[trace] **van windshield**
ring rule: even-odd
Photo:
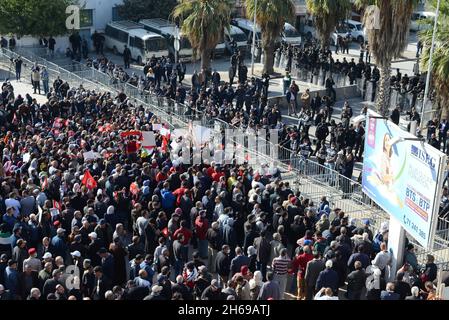
[[[180,48],[183,49],[190,49],[192,48],[191,45],[190,41],[185,37],[181,37],[180,44]]]
[[[237,42],[246,42],[247,40],[247,36],[243,33],[232,34],[232,39],[236,41]]]
[[[153,38],[155,39],[150,39],[146,40],[146,49],[150,51],[158,51],[167,50],[167,45],[165,40],[161,38]]]
[[[289,38],[293,38],[300,37],[300,35],[298,31],[296,29],[292,28],[286,28],[284,31],[284,33],[285,37]]]

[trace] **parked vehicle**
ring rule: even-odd
[[[331,45],[335,45],[337,41],[338,35],[345,37],[349,33],[351,34],[352,40],[360,43],[364,43],[366,38],[365,30],[364,29],[362,23],[357,21],[348,19],[338,25],[334,31],[331,35],[330,41]],[[314,23],[313,17],[309,16],[307,20],[304,28],[304,32],[307,38],[309,39],[313,38],[317,39],[317,34],[316,29]]]
[[[140,64],[153,56],[160,57],[168,55],[168,48],[165,39],[161,36],[155,33],[147,31],[139,24],[129,21],[121,21],[117,22],[108,23],[105,29],[105,48],[111,50],[116,54],[122,54],[126,44],[131,52],[131,58]]]
[[[410,30],[413,31],[418,31],[427,30],[431,28],[436,15],[435,14],[434,12],[421,11],[417,11],[412,14],[410,25]]]
[[[164,37],[167,41],[168,47],[170,54],[175,55],[175,47],[176,29],[176,25],[167,20],[161,19],[143,19],[138,22],[147,30],[151,31],[160,35]],[[178,58],[181,60],[192,60],[193,50],[190,42],[188,38],[179,31],[180,44],[180,48],[178,51]]]
[[[225,29],[224,42],[225,40],[226,49],[230,54],[232,51],[232,47],[231,42],[234,41],[238,49],[242,52],[246,52],[248,48],[248,39],[246,34],[239,28],[235,26],[231,25],[229,29]]]

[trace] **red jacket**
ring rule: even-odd
[[[208,219],[207,218],[203,218],[203,219],[199,216],[198,216],[195,221],[195,230],[199,240],[204,240],[206,239],[206,235],[209,227]]]
[[[165,181],[167,179],[167,175],[166,174],[162,172],[158,172],[156,176],[156,181],[158,182]]]
[[[176,204],[178,206],[180,205],[181,199],[182,197],[188,189],[186,188],[181,187],[177,189],[173,192],[173,195],[177,197]]]
[[[309,261],[313,260],[313,254],[311,254],[303,253],[302,255],[296,256],[292,263],[292,268],[294,273],[298,273],[298,277],[301,279],[304,279],[306,270],[307,264]]]
[[[184,240],[182,243],[182,245],[188,245],[190,240],[192,236],[192,232],[189,229],[181,227],[180,228],[176,230],[173,236],[173,239],[177,239],[179,234],[183,234],[184,236]]]
[[[219,182],[221,177],[226,175],[222,172],[216,172],[212,174],[212,178],[215,182]]]

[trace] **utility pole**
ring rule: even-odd
[[[252,55],[251,68],[251,72],[253,76],[254,74],[254,67],[256,48],[255,46],[256,42],[256,22],[257,4],[258,0],[255,0],[254,14],[253,25],[253,30],[252,49]]]

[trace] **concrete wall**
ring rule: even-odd
[[[104,30],[107,23],[112,22],[112,8],[118,5],[123,3],[123,0],[86,0],[81,2],[81,6],[84,2],[85,6],[85,9],[93,9],[93,21],[94,23],[91,29],[92,33],[96,30]]]
[[[337,101],[359,97],[361,96],[356,85],[354,85],[345,87],[335,88]],[[277,96],[269,98],[268,104],[271,105],[278,104],[282,110],[283,108],[287,109],[288,107],[287,101],[285,95],[281,96]],[[320,90],[309,90],[312,95],[312,99],[317,91],[322,96],[326,95],[326,89]],[[298,95],[298,99],[299,101],[301,94],[305,91],[301,90]]]

